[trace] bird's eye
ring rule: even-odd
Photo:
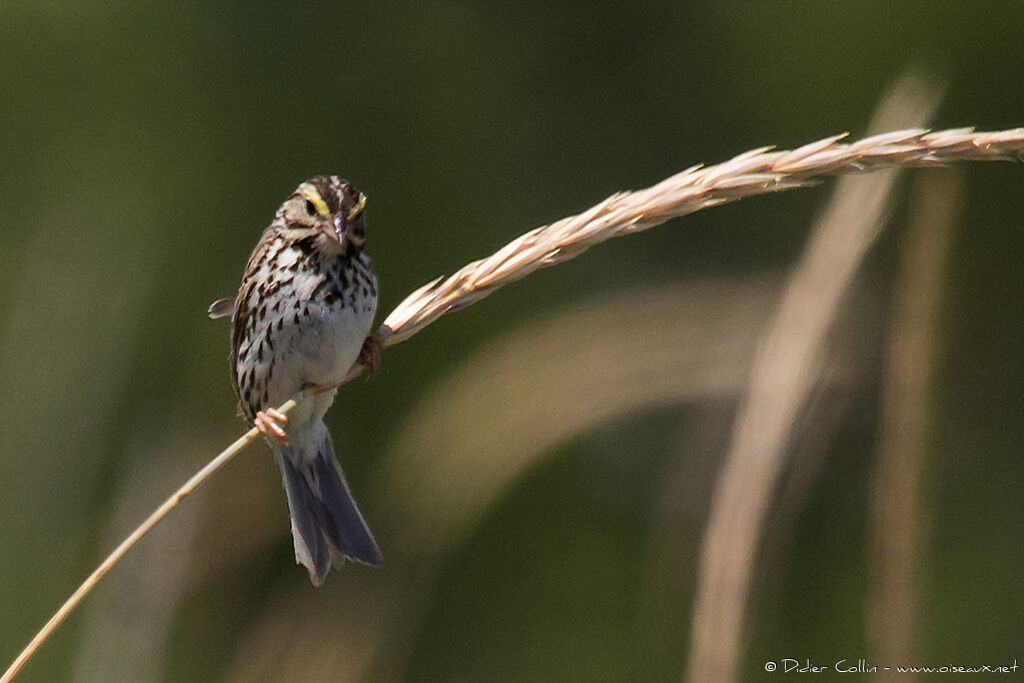
[[[305,204],[305,209],[307,213],[311,216],[316,216],[317,214],[316,208],[312,201],[306,199]]]

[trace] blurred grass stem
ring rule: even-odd
[[[947,265],[964,192],[962,177],[952,175],[925,179],[916,188],[909,231],[905,237],[901,270],[896,286],[895,310],[882,398],[882,426],[872,485],[869,534],[869,584],[866,626],[871,658],[889,662],[911,661],[915,655],[916,620],[920,591],[920,562],[927,540],[926,498],[922,481],[928,464],[929,404],[940,345],[936,332],[939,326]],[[880,674],[883,681],[913,681],[918,677],[885,670]]]
[[[752,577],[771,500],[788,452],[794,426],[820,378],[826,338],[857,269],[887,220],[899,171],[895,169],[867,178],[847,178],[838,183],[829,206],[819,218],[754,358],[746,392],[736,418],[731,441],[714,493],[700,560],[687,678],[690,682],[739,680]],[[937,87],[911,73],[902,77],[881,103],[870,127],[879,131],[893,126],[926,123],[939,101]],[[870,139],[885,139],[897,134],[882,135]]]

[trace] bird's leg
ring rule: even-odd
[[[269,408],[257,412],[254,421],[254,425],[259,432],[272,441],[279,443],[283,445],[287,445],[288,441],[284,426],[288,421],[287,416],[274,408]]]
[[[365,339],[358,357],[357,362],[364,366],[368,371],[368,379],[372,379],[381,362],[382,342],[376,334],[372,334]]]

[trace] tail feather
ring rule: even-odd
[[[311,490],[288,457],[276,450],[275,455],[282,473],[282,477],[290,511],[292,532],[296,557],[296,561],[309,569],[311,581],[317,586],[321,585],[332,564],[332,560],[320,530],[324,526],[321,518],[319,506]]]
[[[320,498],[327,513],[325,517],[325,529],[330,540],[345,556],[378,567],[382,562],[382,557],[376,542],[356,504],[339,465],[331,452],[327,457],[318,457],[313,463],[313,470],[320,489]],[[327,435],[327,445],[330,446],[330,436]]]
[[[291,514],[291,524],[297,562],[307,567],[313,584],[319,587],[332,567],[339,567],[346,560],[353,560],[374,566],[382,564],[381,553],[349,489],[343,473],[335,458],[330,434],[320,421],[310,435],[290,435],[291,446],[274,447],[274,453],[280,467]]]

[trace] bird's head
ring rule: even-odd
[[[367,198],[348,181],[337,176],[317,176],[301,184],[279,209],[278,216],[282,231],[287,238],[296,241],[307,241],[326,257],[341,254],[351,255],[359,252],[365,244],[365,221],[364,210]]]

